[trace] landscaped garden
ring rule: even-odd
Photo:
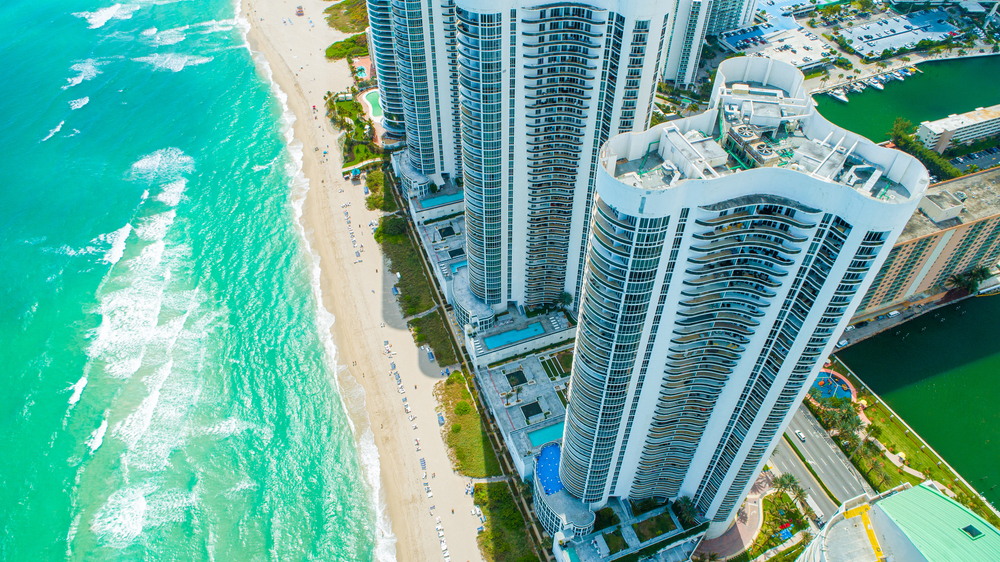
[[[447,379],[435,385],[435,395],[444,409],[446,421],[444,428],[447,442],[456,468],[461,475],[477,478],[502,475],[502,471],[489,438],[483,428],[479,411],[473,406],[475,402],[467,388],[463,372],[455,371]]]
[[[364,110],[360,103],[354,99],[336,101],[335,96],[331,96],[327,102],[330,118],[336,127],[346,132],[343,149],[344,168],[350,167],[382,156],[382,150],[374,144],[373,139],[375,132],[374,126],[365,114]]]
[[[660,514],[632,525],[632,527],[641,542],[645,542],[661,535],[672,531],[677,528],[667,511]]]
[[[805,518],[790,497],[783,492],[766,495],[762,501],[762,508],[763,520],[761,530],[751,546],[745,551],[731,560],[737,562],[747,562],[759,556],[765,552],[782,544],[801,531],[809,528]]]
[[[596,532],[617,524],[620,522],[620,519],[611,507],[605,507],[595,513],[595,522],[593,531]]]
[[[570,374],[573,355],[571,350],[562,352],[554,356],[550,356],[540,361],[542,366],[549,378],[553,381],[557,380]]]
[[[628,546],[622,534],[621,529],[616,527],[614,530],[603,535],[605,541],[609,549],[611,555],[626,549]]]
[[[538,562],[538,558],[532,550],[524,519],[517,506],[516,501],[505,482],[476,484],[474,488],[474,503],[482,509],[486,517],[485,530],[478,535],[477,540],[485,559],[489,562]]]

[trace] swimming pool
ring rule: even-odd
[[[457,273],[457,270],[468,265],[468,260],[462,260],[464,261],[453,263],[450,266],[450,267],[453,273]]]
[[[356,69],[356,76],[362,80],[366,79],[367,75],[367,69],[362,66],[358,66]]]
[[[564,429],[564,422],[563,422],[539,429],[527,432],[529,440],[533,448],[537,447],[556,440],[562,438]]]
[[[366,101],[371,105],[372,109],[372,117],[377,118],[382,117],[383,113],[380,104],[380,95],[378,89],[372,91],[365,95]]]
[[[544,329],[539,321],[519,330],[513,330],[490,336],[483,338],[484,343],[488,349],[493,349],[504,346],[539,335],[544,334]]]
[[[813,388],[819,389],[821,398],[829,398],[834,397],[849,400],[851,400],[852,396],[850,389],[844,381],[836,376],[832,377],[827,373],[821,372],[813,384]]]
[[[551,495],[563,489],[564,487],[559,477],[559,468],[561,453],[561,447],[557,444],[551,444],[544,447],[540,452],[536,465],[537,475],[546,495]]]
[[[464,191],[460,191],[453,194],[443,195],[426,199],[420,202],[422,208],[426,209],[456,202],[462,200],[464,197]]]

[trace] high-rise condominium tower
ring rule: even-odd
[[[724,532],[774,446],[926,189],[929,174],[916,159],[834,126],[817,113],[803,87],[803,75],[791,65],[764,58],[746,57],[724,61],[718,72],[708,111],[700,115],[613,137],[601,149],[562,453],[559,476],[568,491],[595,509],[612,496],[634,498],[691,496],[701,513],[713,522],[708,536]]]
[[[467,293],[498,312],[511,304],[531,306],[550,303],[567,293],[575,299],[579,293],[600,146],[614,134],[644,130],[649,123],[655,91],[670,50],[680,62],[667,68],[694,79],[710,0],[590,0],[582,2],[527,3],[522,0],[368,0],[372,37],[387,128],[404,124],[407,149],[394,157],[408,197],[426,194],[428,186],[462,178],[465,195],[468,266]],[[687,22],[693,8],[700,19],[692,32]]]
[[[718,35],[723,32],[751,25],[757,6],[757,0],[714,0],[711,9],[711,13],[707,30],[707,35]]]

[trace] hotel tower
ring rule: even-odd
[[[614,136],[601,147],[584,271],[577,336],[559,474],[566,490],[590,509],[601,508],[611,496],[632,499],[692,497],[700,514],[711,522],[708,537],[724,533],[790,419],[924,193],[929,175],[916,159],[834,126],[817,113],[804,89],[802,74],[792,65],[757,56],[727,59],[718,70],[708,110],[700,115]],[[544,494],[535,509],[546,509]]]
[[[612,135],[645,130],[650,121],[657,83],[663,79],[693,82],[709,12],[709,0],[593,0],[582,2],[527,3],[522,0],[368,0],[374,58],[387,130],[394,134],[405,132],[406,149],[393,155],[406,197],[424,197],[434,186],[460,182],[464,190],[468,274],[455,282],[465,284],[455,305],[460,318],[468,318],[473,308],[481,318],[514,306],[535,306],[554,302],[568,294],[575,305],[579,300],[600,148]]]

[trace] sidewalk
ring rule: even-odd
[[[741,553],[752,545],[762,525],[761,499],[771,490],[771,477],[764,471],[757,479],[739,512],[733,525],[722,535],[714,539],[702,541],[696,550],[694,554],[704,554],[715,553],[719,555],[720,560],[725,560]]]

